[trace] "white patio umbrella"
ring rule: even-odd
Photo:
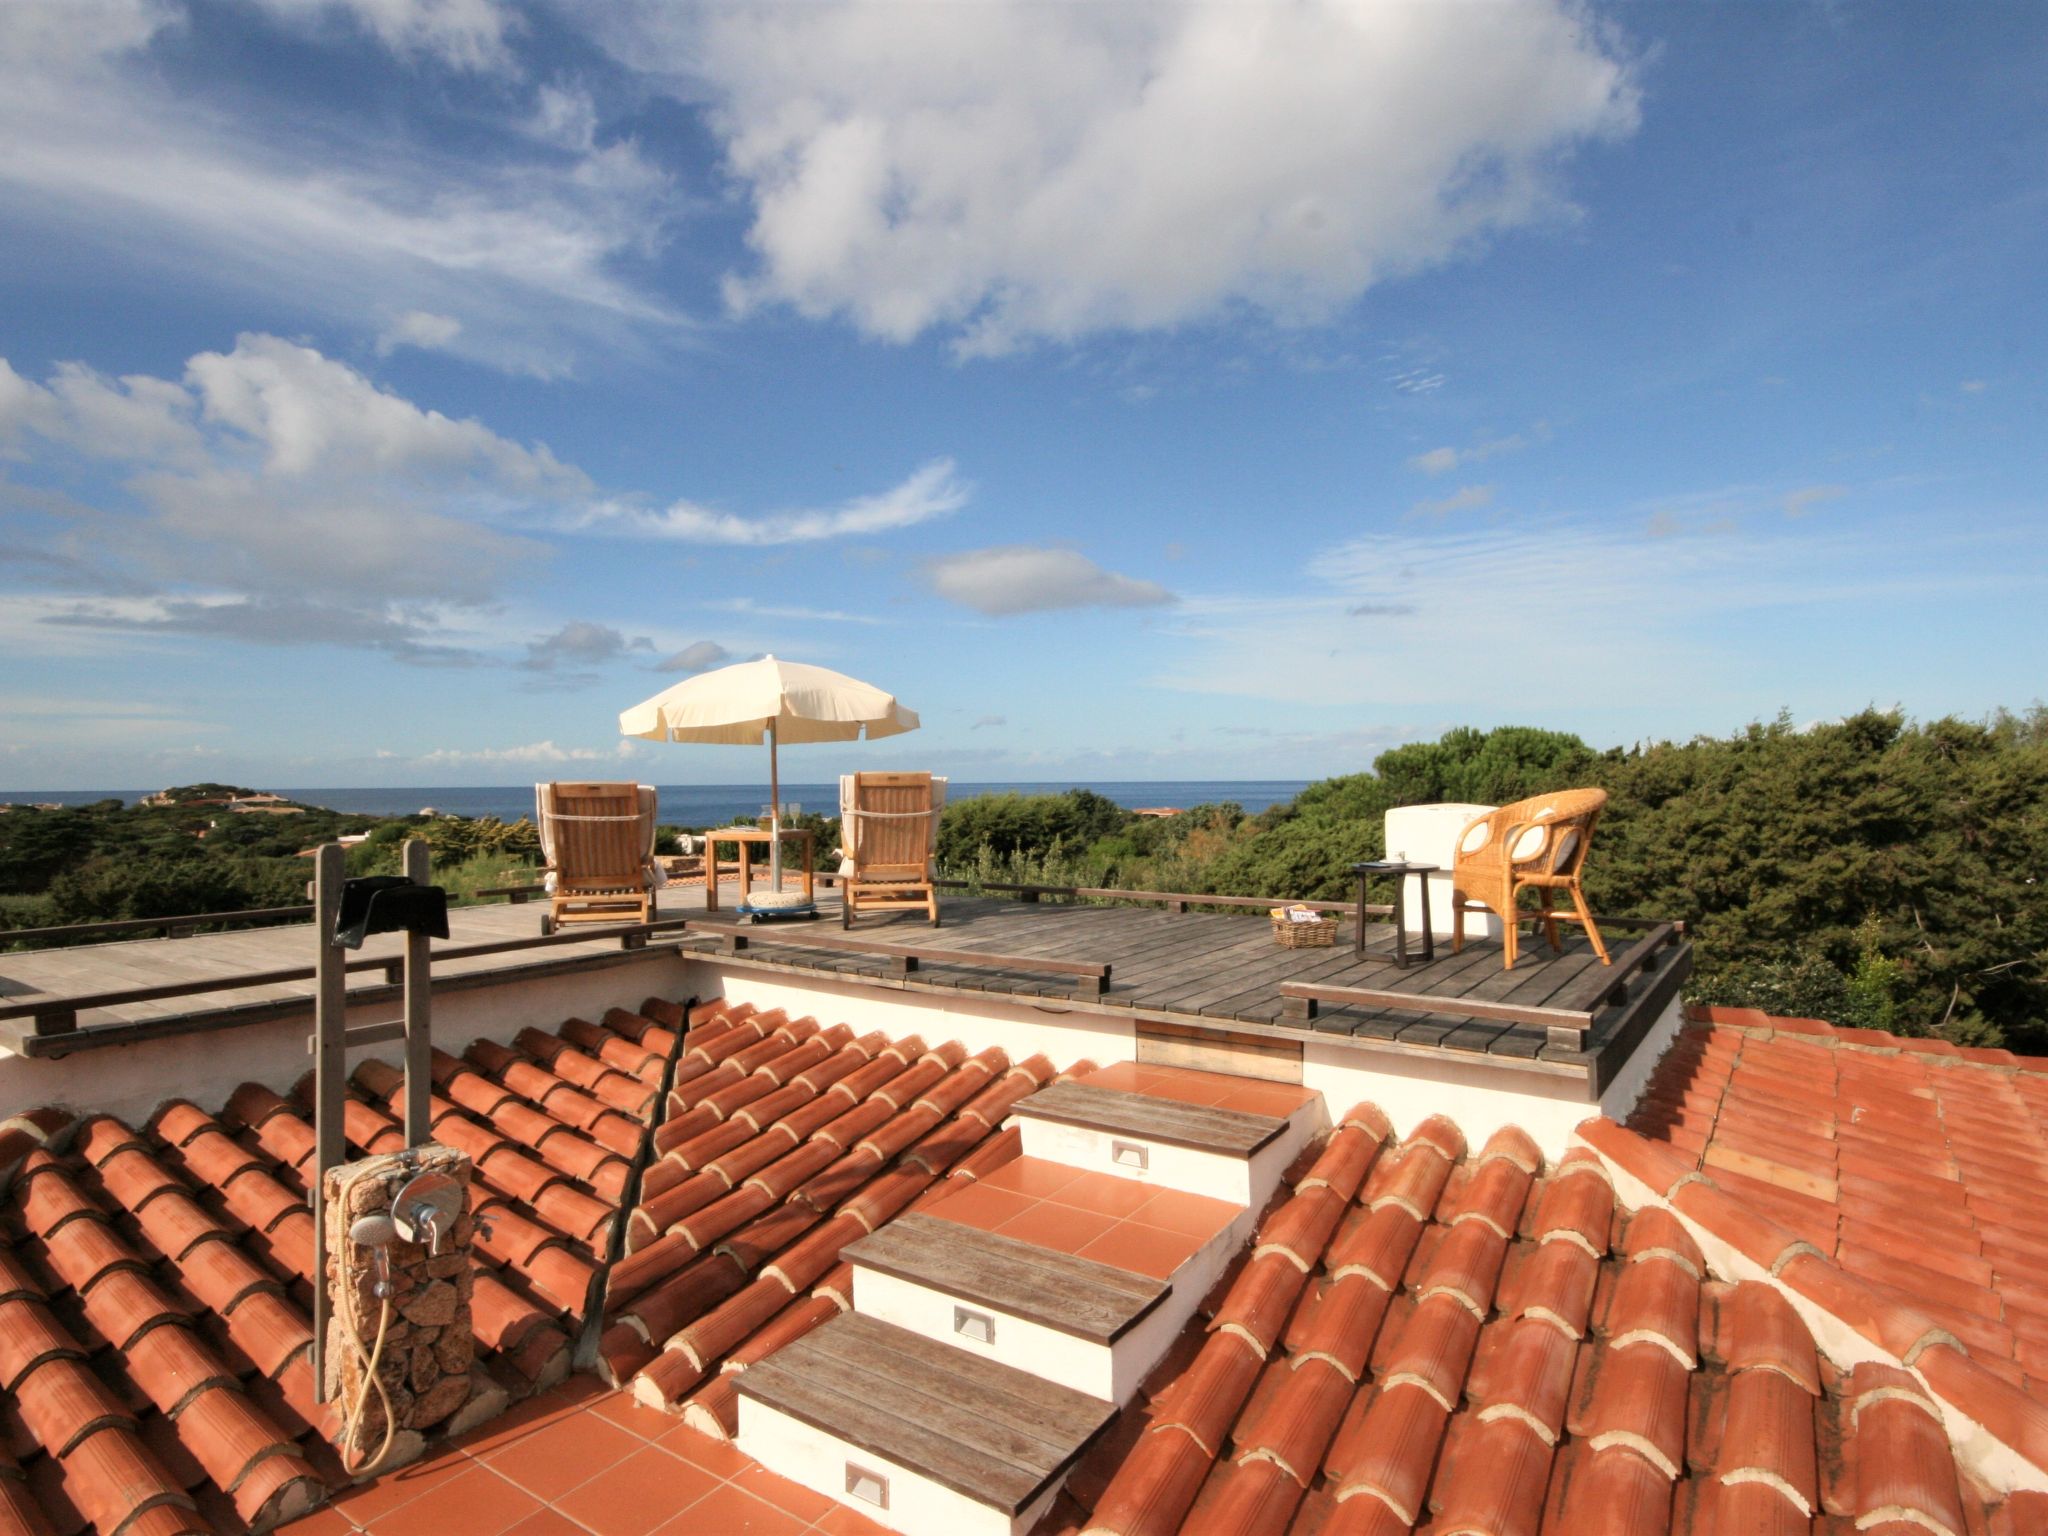
[[[751,745],[765,739],[770,749],[771,801],[771,886],[781,891],[778,744],[879,738],[918,729],[919,717],[884,690],[823,667],[779,660],[771,655],[691,677],[620,714],[620,729],[624,736],[656,740]]]

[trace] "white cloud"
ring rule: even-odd
[[[1004,727],[1007,723],[1007,716],[991,714],[978,717],[970,727],[970,730],[978,731],[983,729]]]
[[[574,621],[550,635],[528,643],[526,658],[518,664],[522,669],[537,672],[553,672],[564,667],[591,667],[618,660],[634,652],[653,651],[653,640],[643,636],[629,638],[616,628],[590,621]]]
[[[43,382],[23,378],[0,357],[0,452],[60,476],[76,470],[91,484],[112,464],[122,470],[121,496],[95,505],[0,478],[0,567],[21,585],[86,594],[0,612],[0,641],[105,635],[226,638],[250,643],[355,646],[428,666],[501,661],[560,681],[654,644],[603,625],[542,614],[483,635],[464,632],[502,604],[509,582],[551,554],[545,538],[595,530],[625,538],[763,545],[883,532],[947,514],[969,495],[948,459],[928,464],[896,487],[828,509],[747,517],[695,508],[648,513],[626,498],[602,496],[586,475],[539,443],[525,444],[411,401],[316,349],[253,333],[227,351],[195,354],[177,381],[136,375],[114,380],[75,364],[60,365]],[[730,609],[758,617],[858,623],[880,622],[852,612],[740,600]]]
[[[731,659],[731,654],[724,646],[709,640],[702,640],[691,644],[657,664],[657,669],[693,674],[708,670]]]
[[[461,323],[455,318],[419,310],[413,310],[400,315],[387,326],[377,339],[376,348],[379,357],[388,356],[401,347],[410,347],[426,350],[447,350],[461,334]]]
[[[1511,6],[1395,5],[1359,0],[1111,6],[1004,0],[945,6],[862,0],[836,4],[674,8],[642,0],[605,9],[597,25],[617,59],[669,80],[685,100],[708,100],[732,170],[752,200],[755,269],[728,282],[732,305],[786,304],[809,316],[844,316],[865,333],[901,342],[936,327],[973,353],[1104,330],[1172,327],[1242,305],[1289,322],[1326,316],[1381,280],[1441,263],[1494,233],[1567,211],[1560,170],[1574,146],[1634,128],[1637,95],[1617,45],[1576,6],[1553,0]]]
[[[1128,607],[1168,605],[1177,599],[1161,585],[1111,572],[1073,550],[1011,545],[932,558],[921,568],[924,581],[941,597],[993,617],[1085,607]]]
[[[1482,509],[1493,503],[1496,488],[1491,484],[1464,486],[1441,498],[1420,500],[1411,507],[1409,517],[1441,519],[1455,513]]]
[[[407,473],[438,478],[474,475],[509,494],[554,494],[587,492],[590,484],[582,474],[561,464],[544,446],[527,448],[505,439],[473,419],[458,421],[380,388],[358,372],[311,349],[271,336],[244,334],[232,353],[200,353],[188,361],[186,379],[205,419],[231,428],[262,450],[267,471],[280,476],[330,475],[340,470]]]
[[[1804,517],[1823,504],[1843,498],[1848,494],[1848,487],[1836,484],[1818,484],[1798,488],[1786,493],[1781,500],[1782,509],[1787,517],[1795,518]]]
[[[587,747],[561,747],[551,739],[510,747],[466,750],[448,748],[434,749],[414,759],[422,765],[443,766],[470,764],[552,764],[599,761],[627,754],[623,750],[605,751]]]
[[[954,512],[967,503],[971,489],[958,477],[953,460],[941,459],[923,465],[902,483],[882,493],[853,498],[834,508],[783,511],[750,518],[681,500],[657,511],[617,501],[593,507],[585,515],[591,530],[723,545],[760,546],[810,542],[848,536],[873,534],[914,526]]]
[[[500,135],[500,152],[485,160],[441,142],[408,141],[395,127],[308,109],[277,118],[254,117],[228,94],[180,96],[155,64],[151,48],[186,20],[178,0],[29,1],[0,9],[0,217],[71,226],[135,269],[173,272],[178,282],[257,291],[270,301],[381,333],[390,324],[395,293],[411,308],[459,323],[446,344],[464,356],[514,370],[556,375],[593,341],[615,349],[637,328],[680,324],[674,310],[621,270],[657,248],[673,210],[674,186],[628,139],[570,149],[525,135]],[[352,0],[350,8],[391,45],[481,63],[495,48],[497,7],[480,0]],[[312,15],[339,11],[316,0],[268,0],[274,9]]]
[[[302,603],[304,592],[382,613],[385,603],[427,600],[486,602],[511,567],[539,553],[539,546],[478,521],[506,508],[586,497],[590,482],[543,447],[517,445],[473,420],[455,420],[380,389],[363,375],[308,348],[263,335],[244,335],[231,352],[194,355],[181,382],[136,375],[113,381],[73,363],[58,366],[45,386],[26,381],[0,362],[0,439],[37,437],[85,456],[133,466],[128,488],[154,517],[111,555],[163,575],[231,585],[264,602]],[[223,626],[225,614],[194,610],[166,627]]]
[[[1718,685],[1729,635],[1754,628],[1750,615],[1779,609],[1810,616],[1818,603],[1849,604],[1865,612],[1930,590],[1974,592],[2007,577],[1945,576],[1862,561],[1868,543],[1852,533],[1795,532],[1780,521],[1754,533],[1737,529],[1717,538],[1651,538],[1637,527],[1559,523],[1372,535],[1325,548],[1306,562],[1298,580],[1267,596],[1188,595],[1164,624],[1171,660],[1149,681],[1191,693],[1299,703],[1323,709],[1362,706],[1426,710],[1432,718],[1525,718],[1582,699],[1590,677],[1604,709],[1650,706]],[[1367,606],[1412,609],[1393,624],[1347,619],[1349,609]],[[1500,657],[1528,654],[1531,635],[1541,635],[1541,666],[1503,668]]]
[[[1431,476],[1449,472],[1463,465],[1481,462],[1502,454],[1517,452],[1532,444],[1548,441],[1551,429],[1546,421],[1539,421],[1525,433],[1519,432],[1496,438],[1479,440],[1468,447],[1441,446],[1412,457],[1407,461],[1409,467]]]
[[[513,63],[506,39],[514,19],[496,0],[255,0],[265,9],[285,20],[303,24],[332,15],[346,15],[390,50],[403,55],[436,57],[455,68],[475,70],[501,70]]]

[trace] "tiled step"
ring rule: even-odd
[[[844,1249],[842,1257],[854,1266],[855,1307],[860,1313],[1094,1396],[1122,1402],[1142,1379],[1143,1367],[1169,1344],[1173,1330],[1147,1326],[1170,1292],[1166,1281],[943,1218],[943,1200],[932,1214],[910,1212]]]
[[[1249,1206],[1258,1204],[1288,1162],[1313,1133],[1320,1100],[1311,1093],[1268,1085],[1246,1085],[1272,1090],[1275,1108],[1292,1099],[1295,1108],[1284,1114],[1261,1113],[1154,1091],[1179,1086],[1173,1079],[1223,1081],[1214,1074],[1152,1070],[1147,1076],[1128,1075],[1125,1080],[1146,1084],[1148,1092],[1100,1084],[1119,1080],[1106,1071],[1088,1079],[1058,1081],[1019,1102],[1012,1111],[1026,1155]]]
[[[855,1312],[835,1319],[740,1373],[738,1449],[773,1470],[909,1536],[1022,1536],[1039,1521],[1077,1458],[1115,1413],[1113,1404]]]

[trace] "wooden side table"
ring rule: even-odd
[[[1361,956],[1367,954],[1365,910],[1368,880],[1375,875],[1390,875],[1394,882],[1393,920],[1394,930],[1394,963],[1403,970],[1414,963],[1428,963],[1434,959],[1433,932],[1428,920],[1428,875],[1439,872],[1441,867],[1430,864],[1391,860],[1377,860],[1357,863],[1350,867],[1358,879],[1358,916],[1355,940],[1355,953]],[[1418,877],[1423,918],[1419,955],[1410,956],[1405,921],[1407,879],[1411,876]]]
[[[741,826],[715,829],[703,834],[704,847],[706,910],[718,911],[721,867],[717,854],[717,843],[730,842],[737,845],[737,861],[722,867],[737,871],[739,883],[739,905],[746,906],[751,887],[753,846],[767,846],[773,835],[765,829]],[[780,835],[784,840],[799,839],[802,846],[803,894],[807,902],[813,900],[815,880],[814,868],[815,836],[810,828],[783,828]]]

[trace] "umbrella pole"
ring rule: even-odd
[[[778,893],[781,889],[779,769],[777,756],[778,734],[776,721],[770,720],[768,728],[771,768],[771,889]]]

